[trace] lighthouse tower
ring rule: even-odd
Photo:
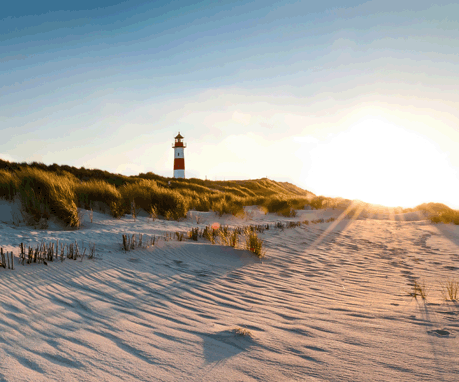
[[[175,138],[175,142],[172,146],[174,149],[174,178],[185,178],[185,167],[184,152],[184,148],[186,148],[186,144],[184,144],[182,140],[184,138],[179,132],[177,136]]]

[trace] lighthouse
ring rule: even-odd
[[[185,178],[185,167],[184,152],[184,148],[186,148],[186,143],[185,145],[182,141],[184,137],[179,132],[177,136],[175,138],[175,142],[172,146],[174,149],[174,178]]]

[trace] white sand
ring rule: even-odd
[[[94,212],[94,223],[86,215],[82,228],[74,232],[55,229],[40,230],[12,224],[11,204],[0,202],[0,246],[16,254],[15,270],[0,269],[0,381],[406,381],[459,381],[459,304],[442,300],[439,283],[459,274],[459,225],[430,225],[426,220],[404,221],[366,219],[317,224],[290,229],[271,229],[260,235],[267,248],[266,259],[260,260],[247,251],[211,244],[205,241],[160,241],[152,248],[121,252],[121,236],[124,232],[157,235],[179,231],[184,232],[197,225],[194,216],[180,222],[127,217],[119,220]],[[37,244],[42,241],[95,242],[99,259],[18,265],[19,243]],[[297,218],[282,218],[253,211],[250,221],[229,217],[218,218],[214,213],[191,213],[202,217],[200,228],[217,221],[231,226],[338,217],[339,210],[299,211]],[[412,280],[423,278],[430,289],[426,302],[408,296]],[[232,330],[236,327],[247,328],[253,336],[239,336]]]

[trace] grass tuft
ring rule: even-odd
[[[263,258],[264,257],[265,253],[263,249],[263,242],[258,236],[256,232],[251,231],[247,230],[246,235],[246,249],[247,249],[258,256],[259,258]]]
[[[442,284],[442,292],[445,300],[456,301],[457,301],[459,289],[459,281],[457,280],[450,279],[448,280]]]
[[[236,327],[234,330],[235,333],[240,336],[245,336],[253,338],[253,335],[248,329],[240,327]]]
[[[412,291],[408,294],[411,296],[417,299],[418,295],[419,296],[424,300],[426,300],[427,294],[427,290],[426,286],[425,281],[419,281],[419,282],[415,280],[414,282]]]

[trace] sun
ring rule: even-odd
[[[313,172],[314,182],[321,182],[337,196],[388,206],[396,206],[411,207],[426,201],[433,201],[438,200],[438,181],[446,177],[450,177],[453,172],[449,165],[445,155],[431,142],[419,133],[377,118],[366,118],[353,125],[348,129],[319,144],[311,155],[311,159],[316,161]]]

